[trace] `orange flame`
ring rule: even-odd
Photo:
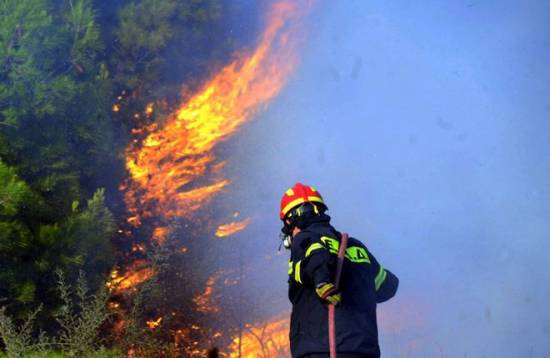
[[[158,227],[156,228],[155,228],[152,235],[152,239],[160,245],[164,244],[169,234],[169,228],[167,227]]]
[[[148,103],[145,109],[145,113],[148,115],[151,115],[153,113],[154,109],[154,103]]]
[[[130,288],[132,288],[146,281],[153,276],[154,272],[151,268],[146,268],[139,270],[135,271],[131,271],[126,275],[117,279],[119,280],[113,280],[109,282],[109,288],[113,288],[114,291],[124,291]]]
[[[131,252],[145,252],[146,250],[144,245],[142,244],[134,244],[133,243]]]
[[[287,317],[284,318],[277,318],[267,324],[254,327],[251,325],[245,325],[246,330],[243,335],[240,347],[241,352],[239,352],[239,337],[234,338],[233,343],[230,348],[230,357],[235,358],[239,357],[246,358],[251,358],[290,357],[288,331],[289,333],[289,321]]]
[[[155,328],[159,327],[162,321],[163,317],[159,317],[158,319],[154,320],[150,320],[146,321],[146,325],[151,329],[155,329]]]
[[[216,313],[220,311],[220,306],[216,305],[213,299],[214,287],[218,281],[224,273],[223,271],[219,271],[207,279],[206,285],[203,293],[193,298],[193,302],[197,305],[197,311],[205,313]]]
[[[109,289],[116,293],[119,293],[136,286],[146,281],[154,275],[153,269],[145,266],[147,264],[142,260],[134,262],[124,275],[120,277],[120,273],[118,269],[114,269],[111,273],[110,278],[106,285]]]
[[[294,30],[293,21],[300,15],[297,2],[285,1],[274,5],[268,20],[268,24],[255,51],[241,56],[225,67],[171,116],[162,127],[151,125],[141,147],[131,146],[127,149],[126,164],[131,179],[126,186],[125,201],[134,218],[129,222],[137,226],[145,217],[161,217],[167,219],[178,217],[189,217],[228,185],[230,181],[221,177],[220,170],[224,164],[213,153],[214,147],[231,136],[263,106],[279,92],[297,62],[294,47],[289,42],[290,33]]]
[[[248,218],[247,219],[237,222],[233,222],[219,226],[215,234],[216,236],[221,238],[229,236],[239,232],[243,230],[250,224],[251,220],[252,219]]]

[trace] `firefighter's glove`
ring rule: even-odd
[[[341,300],[341,295],[336,288],[332,283],[322,283],[318,285],[317,284],[316,291],[317,295],[322,299],[334,305],[337,305]]]

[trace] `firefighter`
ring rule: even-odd
[[[339,358],[364,357],[380,357],[376,313],[376,305],[393,297],[397,291],[398,283],[397,277],[378,262],[365,245],[358,240],[349,237],[339,286],[336,290],[334,279],[341,234],[330,223],[330,218],[326,213],[327,207],[320,193],[313,187],[297,183],[285,193],[281,201],[280,217],[283,222],[282,235],[283,245],[291,251],[289,266],[289,298],[292,304],[290,332],[290,344],[292,357],[297,358],[329,357],[328,318],[328,304],[335,304],[336,349]]]

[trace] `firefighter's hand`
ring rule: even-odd
[[[332,283],[322,283],[317,286],[316,291],[317,295],[322,299],[334,305],[337,305],[341,300],[341,295],[336,288]]]

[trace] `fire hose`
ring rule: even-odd
[[[336,347],[335,317],[335,307],[333,304],[329,304],[328,309],[328,322],[329,340],[330,358],[337,358]],[[347,246],[348,237],[347,233],[342,233],[341,241],[338,253],[337,259],[337,263],[335,280],[334,285],[338,291],[340,278],[344,261],[345,253]]]

